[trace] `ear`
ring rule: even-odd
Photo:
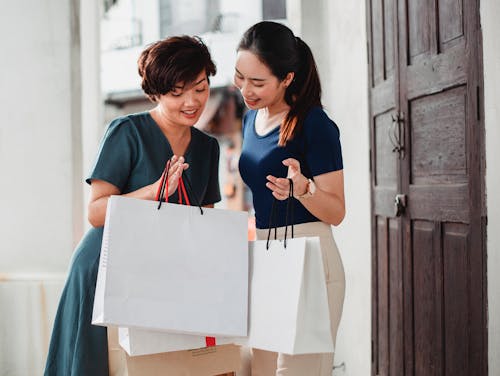
[[[294,78],[295,74],[294,72],[288,72],[286,76],[282,81],[286,88],[287,87],[292,83],[292,82]]]

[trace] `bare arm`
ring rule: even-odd
[[[299,199],[306,209],[323,222],[336,226],[341,223],[345,215],[345,207],[344,184],[343,170],[339,170],[319,175],[314,177],[316,188],[314,195]],[[282,162],[288,167],[288,177],[292,179],[294,184],[294,196],[299,196],[305,193],[307,188],[307,178],[300,172],[300,163],[296,160],[291,158]],[[271,176],[267,176],[268,182],[266,185],[272,192],[274,197],[279,200],[283,200],[288,198],[289,190],[289,182],[287,178],[278,178]]]

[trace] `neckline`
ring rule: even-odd
[[[173,156],[174,154],[173,149],[167,137],[163,132],[161,128],[151,114],[150,111],[145,111],[146,114],[149,118],[153,124],[155,129],[160,133],[169,149],[172,154]],[[190,126],[190,140],[187,146],[183,156],[186,157],[191,152],[193,140],[193,126]]]
[[[280,125],[278,125],[266,133],[262,135],[258,134],[256,130],[256,118],[258,111],[259,110],[255,110],[254,113],[252,123],[252,127],[254,135],[258,138],[265,138],[271,135],[280,129]]]

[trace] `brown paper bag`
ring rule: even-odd
[[[108,327],[108,342],[109,366],[110,376],[212,376],[240,370],[241,366],[240,347],[235,345],[224,345],[199,349],[130,357],[126,353],[120,346],[118,342],[118,332],[117,328]]]

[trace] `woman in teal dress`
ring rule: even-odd
[[[215,66],[205,45],[200,39],[184,36],[168,38],[152,44],[143,51],[138,62],[143,90],[157,106],[151,110],[118,118],[111,122],[102,140],[96,161],[86,182],[91,185],[90,199],[88,208],[89,220],[93,227],[87,232],[76,249],[72,259],[68,277],[60,301],[54,325],[44,375],[49,376],[108,376],[107,328],[92,325],[91,321],[96,281],[107,201],[110,195],[123,195],[148,200],[154,199],[166,161],[171,159],[171,167],[169,171],[169,202],[177,202],[177,182],[182,173],[192,186],[191,200],[207,207],[211,207],[220,200],[218,180],[219,148],[216,140],[193,127],[203,111],[209,96],[209,77],[215,74]]]

